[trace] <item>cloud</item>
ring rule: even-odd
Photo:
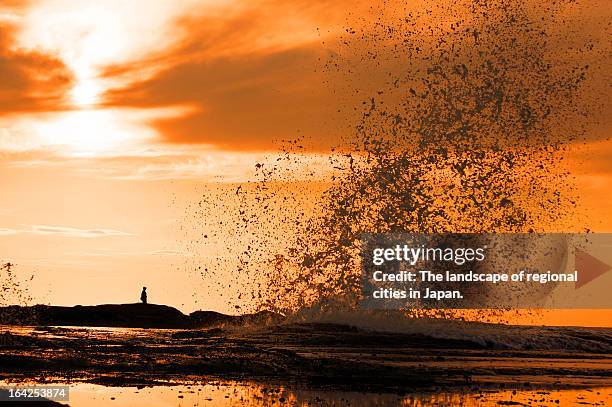
[[[245,182],[256,178],[257,172],[255,164],[263,164],[266,169],[276,168],[275,172],[269,175],[269,179],[280,180],[328,180],[337,170],[329,165],[331,159],[337,166],[348,162],[349,158],[340,154],[305,153],[292,155],[289,161],[283,153],[237,151],[225,151],[213,149],[208,146],[164,145],[142,151],[140,155],[124,154],[93,157],[73,157],[68,161],[61,154],[43,151],[34,151],[6,153],[4,161],[0,163],[0,171],[4,168],[19,171],[32,168],[51,171],[59,175],[76,176],[91,179],[101,179],[131,181],[196,180],[200,182]]]
[[[18,233],[20,232],[14,229],[4,228],[0,228],[0,236],[3,236],[14,235]]]
[[[87,251],[67,252],[63,254],[67,256],[84,257],[99,257],[114,258],[118,256],[173,256],[188,257],[193,255],[184,251],[164,249],[149,251],[121,251],[109,250]]]
[[[298,0],[291,2],[276,0],[167,1],[151,0],[145,9],[138,0],[111,0],[98,4],[65,0],[41,0],[24,6],[28,2],[10,1],[13,6],[22,4],[18,38],[13,34],[18,23],[0,20],[0,114],[71,108],[64,99],[76,90],[96,89],[95,98],[102,106],[125,112],[126,117],[137,115],[135,107],[152,112],[152,116],[123,132],[122,121],[112,120],[118,125],[102,127],[91,120],[81,120],[77,114],[62,122],[53,143],[65,142],[78,150],[119,149],[108,139],[131,140],[125,134],[142,133],[148,137],[141,144],[150,143],[149,134],[171,144],[208,145],[227,150],[276,151],[283,140],[305,137],[309,148],[320,151],[339,144],[343,138],[352,134],[363,101],[376,94],[390,77],[399,76],[407,61],[384,53],[402,45],[403,36],[385,35],[367,44],[368,29],[400,16],[410,8],[393,1],[380,4],[360,1]],[[591,65],[592,89],[607,89],[604,74],[609,62],[606,32],[598,7],[585,8],[588,12],[597,13],[591,25],[572,20],[568,27],[589,26],[582,35],[592,36],[602,61],[581,61]],[[604,111],[596,139],[609,134],[610,124]],[[155,109],[185,109],[174,115],[160,117]],[[11,145],[20,145],[12,139],[27,137],[31,132],[21,131],[10,139]],[[104,133],[104,137],[80,137],[85,129],[89,133]],[[568,50],[577,46],[562,48],[558,54],[568,58]],[[609,112],[609,101],[605,96],[599,98]],[[567,18],[582,19],[583,14],[573,15],[568,11]],[[334,72],[334,63],[339,61],[344,64]],[[355,27],[353,34],[347,34],[347,27]],[[331,69],[325,71],[326,64],[331,61]]]
[[[335,145],[337,105],[333,90],[323,87],[321,73],[315,71],[327,52],[320,44],[333,30],[338,30],[345,16],[347,1],[335,2],[298,0],[289,4],[279,0],[240,0],[169,2],[153,0],[145,10],[139,1],[113,0],[110,5],[77,4],[67,0],[41,0],[37,2],[11,2],[17,18],[13,23],[2,26],[9,34],[0,36],[0,77],[14,78],[1,84],[0,114],[63,110],[71,110],[83,99],[107,107],[111,106],[133,115],[134,106],[154,111],[160,108],[184,109],[178,116],[149,118],[143,126],[166,142],[176,144],[208,144],[231,150],[269,150],[278,148],[277,141],[303,135],[314,138],[316,144]],[[45,131],[55,144],[69,139],[68,147],[90,148],[91,139],[106,140],[117,132],[111,125],[101,129],[108,137],[81,137],[83,132],[99,126],[63,120],[69,131]],[[16,125],[8,139],[11,148],[23,146],[22,138],[31,137],[32,131]],[[31,126],[39,119],[22,116]],[[51,116],[48,121],[55,123],[64,117]],[[10,86],[16,87],[11,95],[3,90]],[[137,22],[132,17],[136,12],[140,16]],[[354,12],[358,7],[351,1]]]
[[[226,149],[269,150],[278,148],[282,140],[292,139],[302,136],[314,141],[315,147],[324,149],[338,143],[338,128],[333,124],[339,122],[338,107],[340,102],[331,89],[323,87],[324,78],[322,74],[314,71],[319,59],[325,58],[324,51],[314,46],[306,46],[298,49],[208,61],[190,61],[171,68],[152,79],[123,90],[108,94],[109,103],[126,105],[183,104],[197,107],[192,112],[180,117],[156,120],[151,123],[161,134],[164,140],[171,143],[210,144]]]
[[[40,225],[32,225],[28,233],[39,235],[55,235],[67,237],[86,238],[114,237],[119,236],[135,236],[129,233],[112,229],[80,229],[71,227]]]
[[[0,228],[0,236],[4,236],[22,234],[30,234],[42,236],[55,236],[75,238],[91,238],[114,237],[127,237],[134,236],[133,234],[117,230],[96,228],[92,229],[82,229],[71,227],[43,225],[22,225],[23,227],[19,229],[4,228]]]
[[[150,255],[161,256],[181,256],[183,257],[188,256],[192,256],[192,254],[183,251],[173,250],[164,249],[155,251],[149,253]]]
[[[26,50],[13,47],[15,28],[9,23],[0,19],[0,116],[23,112],[31,112],[52,111],[65,109],[65,96],[71,86],[72,76],[62,61],[52,55],[44,53],[38,50]]]
[[[347,2],[302,1],[292,4],[274,1],[248,3],[239,1],[224,14],[206,14],[182,19],[177,22],[177,31],[189,32],[189,36],[175,47],[156,58],[134,63],[109,67],[105,73],[105,78],[119,83],[124,78],[124,84],[105,93],[104,100],[107,105],[119,107],[152,107],[174,105],[186,105],[192,107],[192,111],[179,117],[155,119],[150,123],[161,135],[165,142],[180,144],[210,144],[223,149],[238,150],[277,150],[282,140],[306,137],[314,149],[326,149],[338,143],[344,122],[339,110],[343,102],[341,89],[333,83],[324,83],[328,78],[323,72],[323,66],[332,51],[323,43],[329,38],[335,38],[344,21]],[[354,12],[358,6],[351,4]]]

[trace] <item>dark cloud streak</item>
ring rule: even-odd
[[[72,85],[72,75],[65,65],[58,58],[36,51],[13,49],[14,35],[14,28],[6,24],[0,24],[0,116],[9,114],[61,110],[67,108],[66,95]]]
[[[332,123],[337,110],[333,92],[321,85],[323,81],[322,75],[314,70],[317,60],[323,56],[322,52],[311,46],[276,53],[185,63],[170,69],[153,79],[140,84],[128,90],[108,95],[113,103],[144,106],[182,104],[197,106],[197,110],[185,117],[157,121],[154,125],[164,136],[166,141],[180,143],[208,143],[223,147],[231,147],[241,149],[263,149],[272,147],[273,141],[300,135],[313,138],[317,147],[328,146],[334,143]]]

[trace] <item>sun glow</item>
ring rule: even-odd
[[[99,100],[99,96],[102,90],[101,86],[97,83],[95,79],[83,79],[78,81],[71,91],[71,98],[73,103],[79,107],[87,107],[95,105]]]
[[[18,136],[0,137],[0,142],[10,141],[12,147],[22,149],[27,147],[60,150],[67,155],[101,155],[143,149],[147,142],[159,139],[159,134],[150,125],[151,121],[164,117],[173,117],[189,108],[169,106],[162,109],[110,109],[103,107],[104,95],[109,89],[123,87],[125,79],[111,79],[104,76],[105,69],[116,64],[125,64],[168,48],[181,39],[182,33],[175,30],[175,18],[186,14],[196,3],[201,6],[210,3],[205,0],[186,0],[180,3],[157,0],[149,2],[145,8],[140,1],[112,0],[101,2],[62,0],[41,0],[23,11],[18,20],[17,46],[26,49],[40,49],[60,59],[71,73],[73,78],[73,85],[66,97],[71,107],[66,111],[5,120],[7,132],[14,135],[20,134],[18,142],[13,141]]]
[[[41,137],[46,145],[67,146],[74,155],[96,155],[117,150],[121,146],[122,150],[130,145],[135,146],[155,135],[148,128],[129,121],[121,112],[112,110],[80,110],[66,113],[49,121],[40,123],[37,132]],[[84,94],[88,99],[80,99],[78,104],[90,102],[95,95],[89,94]]]
[[[173,106],[162,108],[135,109],[131,108],[88,108],[84,104],[77,110],[39,114],[23,115],[19,117],[0,118],[0,146],[15,151],[34,150],[47,150],[60,151],[67,156],[91,156],[140,154],[159,139],[159,133],[149,124],[155,120],[178,117],[191,113],[194,108],[189,106]],[[92,99],[81,99],[82,104]]]

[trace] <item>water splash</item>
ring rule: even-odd
[[[34,275],[29,276],[27,279],[20,278],[15,271],[15,264],[9,262],[5,263],[0,260],[0,306],[13,305],[28,305],[32,302],[33,298],[29,290],[28,283],[34,279]]]
[[[223,228],[236,238],[240,263],[234,273],[253,284],[236,289],[240,293],[229,301],[240,302],[247,296],[253,306],[291,314],[307,308],[319,313],[356,309],[360,296],[360,238],[363,233],[408,232],[431,233],[460,232],[523,232],[568,230],[577,205],[570,170],[563,164],[564,155],[572,143],[585,138],[584,119],[590,107],[580,95],[590,67],[574,58],[566,58],[558,46],[568,34],[554,29],[574,5],[572,1],[556,1],[542,8],[527,1],[502,0],[476,1],[426,2],[425,8],[416,11],[383,5],[371,8],[372,15],[347,30],[326,66],[330,76],[339,74],[355,94],[364,95],[368,76],[384,77],[363,101],[363,111],[353,134],[330,155],[330,182],[320,195],[312,194],[305,198],[299,186],[292,188],[288,169],[305,161],[300,141],[289,144],[276,162],[256,164],[258,182],[235,188],[236,216],[225,211]],[[218,202],[231,202],[229,190],[222,197],[200,206],[202,219],[218,212]],[[419,316],[455,317],[460,313],[449,310],[411,312]],[[592,45],[587,41],[573,52],[590,52]],[[503,316],[503,311],[481,311],[484,317]]]

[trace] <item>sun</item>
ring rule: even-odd
[[[82,108],[90,107],[98,103],[100,94],[102,90],[100,85],[96,81],[95,79],[80,79],[72,89],[70,94],[72,103],[76,106]]]

